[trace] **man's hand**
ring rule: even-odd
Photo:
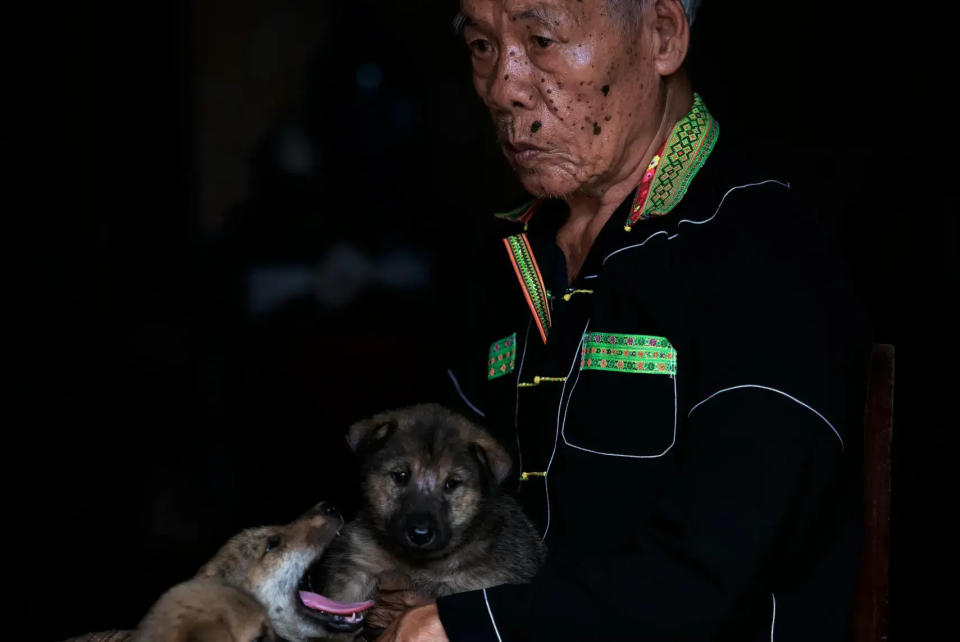
[[[439,617],[436,602],[431,602],[425,605],[416,607],[408,611],[397,620],[379,637],[377,642],[449,642]]]
[[[418,592],[406,576],[394,573],[388,573],[379,577],[379,598],[366,617],[366,624],[369,629],[385,629],[389,627],[399,618],[412,608],[434,602],[433,598],[425,594]]]

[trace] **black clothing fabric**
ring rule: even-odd
[[[439,599],[440,618],[452,642],[480,640],[844,640],[856,571],[861,521],[861,444],[863,399],[869,343],[865,320],[835,248],[810,214],[796,205],[786,179],[768,173],[722,136],[673,211],[623,229],[633,197],[627,199],[602,230],[574,282],[568,284],[564,258],[554,239],[567,210],[561,201],[546,201],[529,221],[528,238],[549,294],[553,326],[544,345],[502,242],[491,244],[489,280],[469,315],[478,331],[467,332],[449,373],[456,400],[510,449],[516,468],[511,485],[525,472],[542,473],[514,483],[521,503],[546,537],[548,563],[532,585],[498,587]],[[582,368],[584,338],[592,332],[665,337],[676,351],[676,375]],[[489,345],[515,333],[517,342],[514,370],[505,375],[487,379]],[[503,221],[502,236],[520,233],[522,224]]]

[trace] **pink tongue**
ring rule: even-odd
[[[333,614],[344,615],[365,611],[376,603],[372,601],[368,601],[353,603],[343,603],[332,600],[324,596],[314,593],[306,591],[300,591],[299,594],[301,600],[304,605],[311,609],[318,610]]]

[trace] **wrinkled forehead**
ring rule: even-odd
[[[537,23],[550,27],[586,27],[607,17],[607,0],[461,0],[461,15],[467,24],[475,23],[489,28],[502,29],[512,26],[523,26]]]

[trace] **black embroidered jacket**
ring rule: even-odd
[[[811,216],[795,204],[789,183],[735,151],[697,98],[690,114],[679,123],[638,190],[622,204],[599,235],[578,277],[569,285],[564,258],[553,239],[567,212],[562,201],[535,202],[506,217],[503,238],[491,247],[489,284],[472,315],[479,327],[448,373],[461,409],[489,427],[512,452],[517,469],[510,483],[545,537],[549,562],[532,585],[498,587],[439,599],[440,616],[452,642],[471,640],[843,640],[852,597],[862,513],[860,500],[862,412],[868,342],[864,320],[836,251]]]

